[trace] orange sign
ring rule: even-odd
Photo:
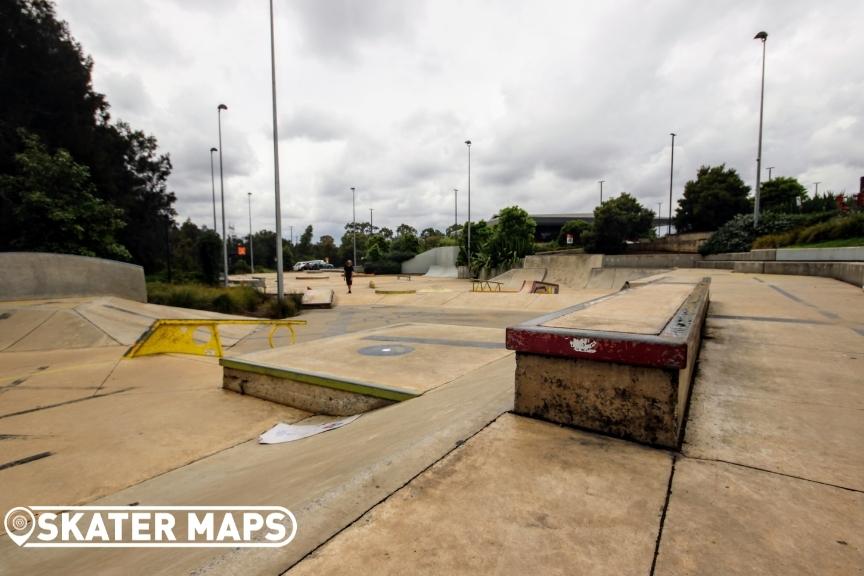
[[[237,248],[237,255],[241,256],[245,256],[246,254],[246,247],[243,245],[238,245]]]

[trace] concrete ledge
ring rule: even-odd
[[[778,261],[778,262],[764,262],[764,274],[775,274],[796,275],[829,277],[849,283],[859,287],[864,287],[864,262],[808,262]]]
[[[780,249],[776,250],[776,261],[828,261],[833,262],[856,261],[860,262],[864,261],[864,247],[839,247],[835,248],[814,248]]]
[[[507,329],[507,348],[517,352],[515,413],[664,447],[675,448],[680,444],[689,393],[709,299],[709,282],[707,278],[684,289],[686,293],[681,302],[682,285],[658,282],[600,298]],[[669,313],[663,313],[656,332],[646,328],[645,317],[658,318],[657,309],[664,291],[668,291],[674,305]],[[618,325],[608,322],[610,316],[617,316]],[[584,324],[576,325],[584,309]]]
[[[0,300],[15,300],[99,296],[114,296],[146,303],[147,297],[143,267],[122,262],[76,255],[32,252],[2,252],[0,256]]]

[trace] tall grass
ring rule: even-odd
[[[298,315],[303,294],[288,295],[280,306],[275,298],[264,294],[249,286],[229,287],[219,287],[197,284],[170,284],[159,282],[149,282],[147,286],[148,302],[156,304],[217,312],[221,313],[262,317],[281,318]]]

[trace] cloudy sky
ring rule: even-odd
[[[810,189],[856,192],[864,169],[864,35],[860,33],[864,4],[859,0],[694,1],[470,0],[276,0],[277,72],[284,235],[313,223],[316,233],[340,236],[351,215],[351,186],[358,188],[357,220],[366,220],[373,207],[375,225],[445,228],[453,222],[454,187],[459,189],[459,218],[464,221],[467,208],[467,138],[472,140],[472,217],[488,219],[499,207],[517,204],[534,213],[592,211],[597,202],[600,178],[606,194],[633,193],[650,209],[668,211],[670,132],[676,132],[674,191],[676,199],[701,164],[727,163],[752,186],[755,178],[761,48],[753,34],[768,30],[763,166],[775,166],[774,175],[795,176]],[[268,1],[264,0],[58,0],[58,13],[95,61],[94,84],[112,104],[113,116],[155,135],[175,166],[170,182],[181,218],[212,226],[209,148],[217,145],[217,104],[230,107],[223,117],[226,214],[238,234],[248,233],[247,192],[253,192],[253,228],[274,228]]]

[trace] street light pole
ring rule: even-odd
[[[815,186],[814,198],[816,196],[818,196],[818,192],[819,184],[822,182],[820,181],[816,181],[818,182],[814,182]]]
[[[471,140],[466,140],[465,142],[468,152],[468,210],[467,233],[467,261],[469,273],[470,275],[471,257],[471,144],[472,144]]]
[[[356,266],[357,262],[356,239],[356,192],[355,187],[351,187],[352,195],[352,233],[353,255],[353,262]]]
[[[212,203],[213,207],[213,231],[218,234],[217,223],[216,208],[215,187],[214,164],[213,153],[217,151],[216,147],[211,147],[210,152],[211,174]]]
[[[248,198],[249,210],[249,237],[250,259],[250,265],[251,273],[254,273],[254,254],[253,237],[252,226],[251,203],[251,199],[252,193],[247,191]]]
[[[279,153],[279,146],[277,112],[276,76],[274,19],[273,0],[270,0],[269,6],[270,14],[271,72],[271,86],[274,162],[275,213],[277,266],[277,299],[281,302],[284,296],[282,234]]]
[[[221,114],[222,110],[227,110],[227,106],[223,104],[219,104],[217,108],[218,124],[218,132],[219,146],[218,146],[220,170],[220,183],[221,205],[222,224],[223,254],[224,286],[228,287],[228,268],[227,245],[227,238],[225,222],[224,184],[223,161],[223,151],[221,127]]]
[[[753,38],[762,40],[762,46],[763,50],[760,101],[759,126],[758,141],[757,162],[756,183],[754,205],[754,227],[758,226],[760,210],[761,172],[762,140],[763,128],[764,92],[765,70],[766,43],[768,35],[766,31],[761,31]]]
[[[454,193],[454,236],[458,235],[457,234],[458,222],[458,189],[455,188],[453,189]]]
[[[369,208],[370,214],[370,235],[374,235],[373,215],[373,208]]]
[[[597,182],[600,184],[600,203],[602,206],[603,200],[603,184],[605,181],[606,180],[601,180]]]
[[[672,206],[673,184],[674,162],[674,146],[676,134],[674,133],[670,133],[672,138],[671,151],[670,176],[669,204],[669,209],[667,235],[671,235],[672,215]]]
[[[771,167],[767,167],[769,179],[770,182],[772,179],[772,172],[774,168],[772,165]]]

